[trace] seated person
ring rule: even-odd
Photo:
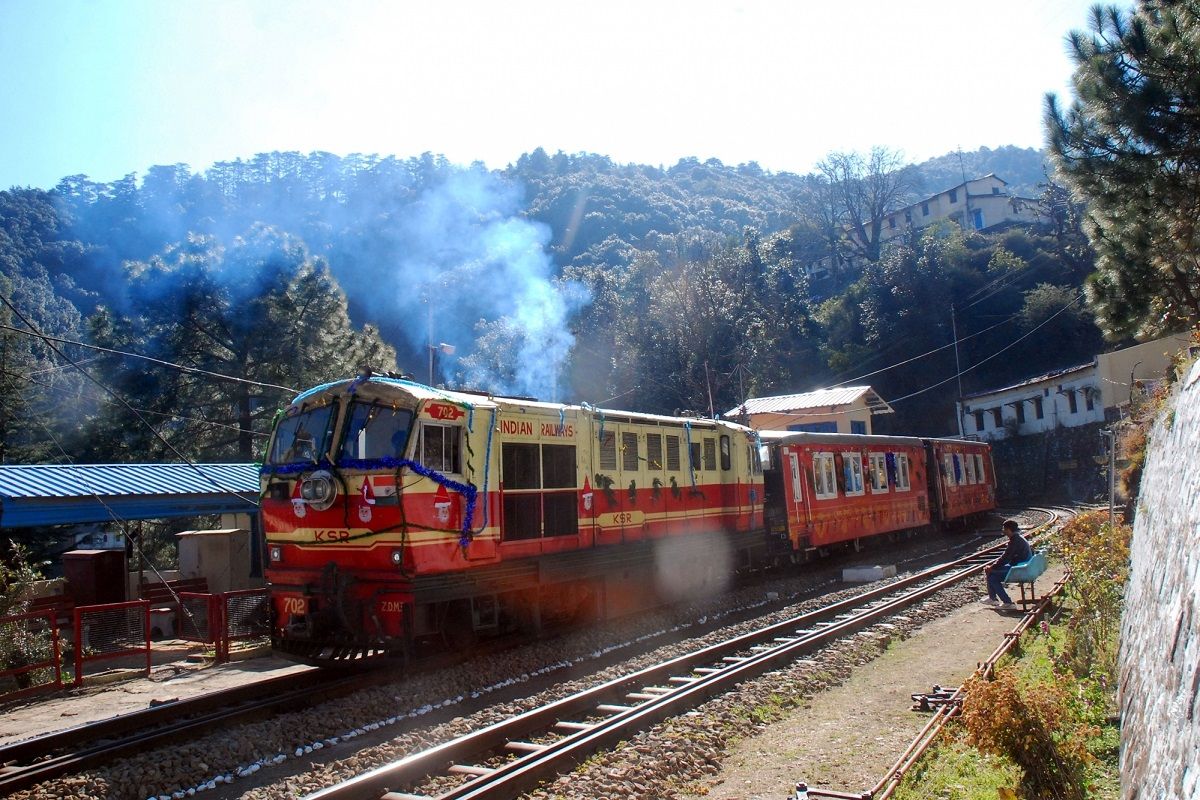
[[[1029,560],[1032,556],[1032,549],[1028,541],[1019,532],[1018,522],[1011,519],[1005,521],[1002,527],[1009,540],[1004,553],[995,561],[988,565],[985,570],[987,579],[988,597],[981,600],[985,604],[995,606],[1007,610],[1018,608],[1004,589],[1003,582],[1012,566]]]

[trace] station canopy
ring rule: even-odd
[[[227,513],[257,513],[259,497],[259,466],[252,463],[228,464],[170,464],[63,465],[0,465],[0,529],[122,520],[175,518]]]

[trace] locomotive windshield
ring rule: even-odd
[[[327,454],[333,419],[334,405],[326,405],[297,413],[283,419],[277,425],[266,462],[273,464],[286,464],[300,462],[317,462]]]
[[[352,404],[340,455],[339,460],[359,460],[376,459],[388,457],[398,459],[404,456],[414,415],[411,410],[357,401]]]

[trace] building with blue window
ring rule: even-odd
[[[725,413],[725,419],[739,422],[757,430],[791,431],[872,434],[871,418],[877,414],[895,413],[893,409],[869,386],[847,386],[795,394],[748,399],[741,405]]]

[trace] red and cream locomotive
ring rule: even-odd
[[[960,441],[828,434],[784,434],[764,439],[747,427],[719,420],[660,416],[440,390],[394,377],[364,376],[311,389],[296,398],[277,422],[262,470],[261,513],[271,591],[273,645],[279,652],[317,664],[403,654],[419,640],[438,638],[459,647],[481,633],[629,613],[660,601],[713,593],[737,571],[791,556],[793,560],[866,536],[927,526],[979,513],[994,505],[994,481],[986,444]]]

